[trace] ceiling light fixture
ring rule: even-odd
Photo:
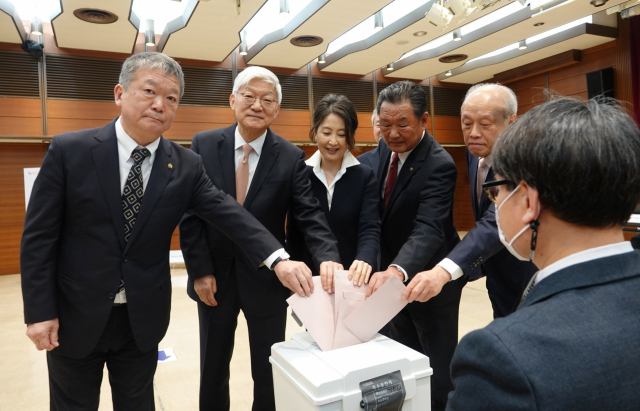
[[[431,24],[436,27],[444,29],[451,21],[454,15],[448,10],[438,3],[434,3],[429,10],[425,15],[425,19]]]
[[[600,7],[604,5],[609,1],[607,0],[593,0],[589,3],[595,7]]]
[[[148,46],[155,46],[154,20],[150,19],[146,19],[148,20],[145,20],[145,31],[144,35],[145,45]]]
[[[524,50],[528,48],[526,40],[523,40],[519,42],[518,47],[519,50]]]
[[[458,29],[453,32],[453,41],[460,41],[462,40],[462,36],[460,30]]]
[[[43,35],[43,23],[41,18],[37,16],[34,16],[31,21],[31,33],[35,35],[39,36]]]
[[[241,34],[241,42],[239,48],[239,54],[244,56],[248,54],[247,39],[247,35],[246,31],[242,31]]]
[[[448,70],[445,74],[445,76],[450,76],[452,75],[452,71],[450,70]]]
[[[290,15],[289,2],[288,0],[280,0],[280,5],[279,12],[280,16],[288,16]]]
[[[378,11],[374,16],[374,30],[377,31],[381,30],[384,28],[384,24],[382,11]]]
[[[326,53],[324,53],[320,55],[318,59],[318,63],[321,64],[327,63],[326,62]]]
[[[388,64],[386,68],[387,68],[387,71],[393,71],[394,69],[394,63],[389,63],[391,64]]]
[[[427,35],[427,32],[425,31],[418,31],[414,33],[413,32],[413,36],[420,37]]]
[[[537,22],[539,23],[535,23],[534,26],[534,27],[538,27],[543,25],[546,23],[542,22]]]

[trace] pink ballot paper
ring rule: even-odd
[[[366,342],[372,337],[408,303],[400,298],[405,287],[397,277],[393,277],[365,302],[365,296],[367,288],[366,284],[360,287],[354,286],[352,282],[348,280],[348,271],[335,271],[335,294],[329,294],[322,289],[320,277],[313,277],[315,291],[308,297],[301,297],[297,294],[292,295],[287,301],[293,310],[322,350],[326,351]]]

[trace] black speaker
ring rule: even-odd
[[[615,98],[614,85],[614,72],[613,68],[606,68],[604,69],[586,74],[587,80],[588,98],[590,99],[599,96],[610,98]]]

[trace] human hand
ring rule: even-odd
[[[335,270],[343,270],[342,264],[329,261],[325,261],[320,264],[320,271],[321,281],[324,289],[329,293],[333,293],[335,290],[334,274]]]
[[[354,260],[349,270],[349,274],[348,279],[351,280],[353,276],[353,284],[360,287],[363,283],[368,283],[372,271],[372,267],[367,263],[363,261],[359,260]]]
[[[210,306],[217,306],[217,302],[214,296],[217,291],[217,285],[215,275],[209,274],[195,280],[194,283],[194,288],[199,297],[201,301]]]
[[[58,339],[59,322],[58,317],[54,319],[37,323],[28,324],[27,331],[27,335],[32,341],[39,351],[44,350],[50,351],[59,346]]]
[[[384,284],[388,280],[395,275],[402,281],[404,281],[404,275],[398,268],[394,266],[390,266],[386,271],[377,272],[371,277],[365,298],[368,298]]]
[[[416,301],[425,302],[439,294],[446,283],[450,281],[452,277],[451,274],[442,267],[436,266],[431,270],[417,273],[407,286],[402,295],[401,298],[410,302]]]
[[[309,296],[314,290],[311,270],[302,262],[282,260],[273,268],[278,278],[284,286],[297,293],[301,296]]]

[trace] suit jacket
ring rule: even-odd
[[[189,209],[220,229],[252,253],[248,259],[255,268],[280,246],[278,241],[230,197],[216,188],[205,174],[201,159],[192,152],[176,144],[161,138],[139,213],[129,240],[125,244],[115,120],[104,127],[67,133],[54,137],[34,186],[26,215],[21,250],[22,283],[26,324],[59,318],[59,353],[72,358],[84,358],[95,348],[110,314],[121,277],[125,281],[128,313],[134,337],[141,352],[153,349],[163,337],[168,326],[171,300],[171,281],[169,265],[169,251],[172,234],[185,211]]]
[[[570,266],[553,274],[534,287],[515,313],[494,321],[483,329],[468,333],[459,343],[451,367],[455,390],[450,395],[447,410],[636,410],[640,402],[640,375],[637,370],[640,363],[640,345],[638,345],[640,301],[637,297],[640,286],[640,250]]]
[[[369,167],[376,172],[378,171],[380,159],[379,154],[379,146],[374,149],[364,153],[357,157],[358,161],[362,164]]]
[[[310,182],[306,172],[305,155],[303,151],[268,129],[263,148],[243,206],[272,233],[282,246],[285,242],[285,220],[289,209],[305,233],[305,240],[313,254],[315,265],[319,266],[322,261],[340,262],[337,244],[317,200],[313,198]],[[238,288],[243,310],[254,316],[274,315],[287,307],[286,300],[291,292],[282,285],[274,273],[266,267],[257,268],[247,254],[228,239],[223,231],[210,226],[193,214],[187,213],[180,224],[180,239],[189,278],[187,292],[192,299],[200,301],[193,287],[193,280],[212,273],[216,277],[217,287],[216,299],[223,299],[234,263],[237,276]],[[215,185],[235,198],[235,176],[234,145],[236,124],[229,127],[201,132],[194,136],[191,149],[202,156],[204,167]]]
[[[426,131],[421,141],[413,150],[403,164],[392,191],[386,209],[382,200],[380,204],[381,224],[381,269],[387,269],[390,264],[397,264],[406,271],[410,280],[417,273],[432,268],[447,255],[460,240],[453,222],[453,206],[457,172],[456,166],[450,155]],[[380,140],[379,148],[380,156],[380,164],[378,169],[379,193],[383,193],[391,158],[391,151],[384,141]]]
[[[479,158],[474,156],[467,150],[467,161],[471,192],[471,198],[476,226],[470,231],[447,257],[457,264],[469,280],[473,281],[483,276],[487,277],[487,287],[495,312],[499,316],[505,316],[514,311],[525,287],[537,269],[532,263],[520,261],[509,252],[500,241],[495,220],[495,205],[482,190],[479,208],[477,202],[476,181]],[[486,181],[494,181],[494,173],[491,167],[487,175]]]
[[[341,261],[347,271],[355,259],[365,261],[373,267],[373,272],[377,271],[377,256],[379,251],[380,231],[379,202],[378,185],[373,170],[361,165],[356,165],[346,169],[345,173],[335,184],[331,209],[329,209],[326,186],[318,179],[311,166],[307,166],[307,174],[311,182],[314,197],[318,200],[334,235],[337,241]],[[303,261],[311,268],[314,275],[319,275],[319,271],[313,263],[312,255],[306,245],[303,234],[290,212],[287,220],[286,241],[287,251],[293,260]]]

